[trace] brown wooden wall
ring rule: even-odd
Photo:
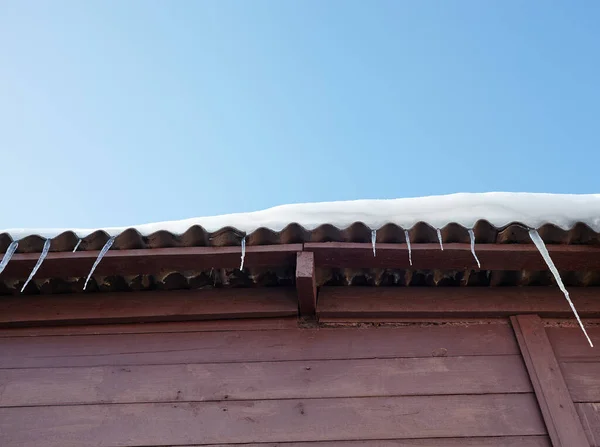
[[[585,343],[581,331],[577,326],[568,328],[556,326],[545,329],[559,363],[561,371],[589,442],[593,446],[600,446],[600,351],[598,347],[592,348]],[[587,329],[593,340],[600,341],[600,326]]]
[[[75,328],[6,329],[0,332],[0,446],[151,446],[247,443],[251,445],[324,446],[550,446],[549,438],[519,346],[508,320],[498,320],[491,324],[412,325],[393,327],[299,329],[294,320],[266,321],[147,324]],[[573,374],[566,372],[573,395],[592,410],[600,390],[580,389],[600,365],[581,355],[587,363]],[[565,344],[549,332],[561,356],[573,358],[583,344],[562,349]],[[568,363],[567,370],[581,363]]]

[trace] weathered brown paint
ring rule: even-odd
[[[589,445],[584,431],[574,406],[541,319],[535,315],[521,315],[511,318],[517,339],[522,352],[549,435],[554,447],[585,447]]]
[[[203,332],[130,334],[39,337],[0,337],[0,368],[125,365],[267,361],[414,357],[484,355],[507,355],[518,354],[519,350],[510,327],[505,325],[476,325],[472,326],[445,326],[362,329],[307,329],[264,331]]]
[[[509,437],[496,437],[488,438],[480,437],[458,438],[438,438],[416,439],[377,440],[359,441],[336,441],[288,443],[283,444],[279,443],[266,443],[237,444],[236,447],[552,447],[547,436],[511,436]],[[223,444],[213,444],[211,445],[205,445],[202,447],[222,447]],[[184,447],[198,447],[196,446],[181,446]]]
[[[95,270],[95,275],[132,275],[161,273],[165,268],[169,271],[208,270],[212,268],[240,268],[241,247],[182,247],[175,248],[138,249],[132,250],[109,250]],[[87,276],[100,251],[81,251],[79,252],[59,252],[49,253],[36,275],[41,278],[56,277],[76,277]],[[294,265],[297,251],[302,251],[302,244],[251,246],[246,247],[244,266],[250,267],[264,267],[286,265]],[[39,253],[28,253],[26,254],[15,254],[2,273],[3,278],[27,278],[39,257]]]
[[[551,317],[572,317],[572,311],[559,288],[525,287],[490,288],[485,287],[321,287],[319,294],[319,305],[317,311],[320,318],[361,318],[397,318],[401,317],[424,318],[476,318],[507,317],[511,315],[531,313]],[[571,297],[582,317],[600,317],[600,288],[589,288],[570,288]]]
[[[533,391],[520,355],[507,356],[485,356],[342,360],[318,360],[283,362],[227,363],[163,365],[141,365],[59,368],[0,369],[0,382],[5,387],[0,397],[0,406],[28,406],[93,403],[131,403],[185,401],[252,400],[269,399],[363,397],[413,395],[479,394],[525,393]]]
[[[600,403],[580,403],[575,406],[582,421],[585,432],[592,447],[600,447]]]
[[[95,445],[100,439],[103,446],[121,446],[125,443],[136,446],[175,445],[179,444],[307,441],[447,437],[528,435],[542,435],[546,433],[533,393],[490,395],[437,396],[273,400],[194,403],[88,405],[84,406],[36,407],[0,408],[0,444],[4,447],[31,445],[50,447],[62,447],[70,445]]]
[[[304,250],[315,252],[315,260],[317,267],[350,268],[380,268],[451,269],[478,268],[469,244],[455,243],[446,243],[442,252],[438,243],[420,243],[411,245],[412,259],[412,267],[409,263],[407,244],[376,244],[377,253],[374,258],[371,244],[363,243],[348,243],[330,242],[328,243],[305,243]],[[518,270],[541,271],[548,268],[536,247],[531,244],[478,244],[475,249],[483,270]],[[585,271],[600,270],[600,247],[588,245],[549,245],[548,249],[555,265],[562,271]]]
[[[297,316],[297,300],[295,291],[291,288],[256,288],[248,289],[158,291],[123,293],[112,293],[88,295],[84,294],[63,295],[50,297],[46,296],[4,297],[0,300],[0,327],[20,326],[117,323],[136,322],[173,321],[278,317]]]

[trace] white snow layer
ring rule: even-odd
[[[389,223],[395,224],[405,229],[409,229],[419,222],[425,222],[438,229],[452,222],[471,229],[478,220],[486,220],[496,227],[502,227],[514,222],[518,222],[535,229],[545,224],[553,224],[568,231],[576,222],[585,223],[595,231],[600,232],[600,194],[579,195],[495,192],[497,193],[462,193],[449,195],[385,200],[364,200],[283,205],[261,211],[154,223],[124,227],[113,227],[93,229],[7,229],[0,232],[10,234],[14,241],[31,235],[52,238],[66,231],[73,231],[80,239],[97,230],[103,230],[110,236],[115,236],[132,227],[145,236],[163,229],[174,234],[182,234],[192,226],[199,225],[211,233],[226,227],[233,227],[243,232],[250,233],[260,228],[280,231],[293,222],[299,224],[309,231],[323,224],[330,224],[340,228],[345,228],[356,222],[362,222],[370,228],[376,230]]]

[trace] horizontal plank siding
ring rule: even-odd
[[[0,370],[0,383],[4,385],[0,396],[0,406],[21,406],[96,403],[126,403],[151,402],[277,399],[372,396],[475,394],[520,393],[533,391],[521,357],[509,356],[447,357],[399,359],[340,360],[218,364],[115,366],[84,368],[45,368]]]
[[[568,303],[558,288],[551,287],[525,288],[500,288],[478,287],[468,288],[439,288],[425,287],[421,288],[321,287],[319,294],[318,316],[321,320],[350,318],[397,318],[401,317],[416,318],[433,318],[437,317],[452,318],[460,317],[467,318],[475,318],[506,317],[517,314],[535,314],[547,317],[572,317],[572,311]],[[600,317],[600,288],[570,288],[570,295],[582,317]]]
[[[465,446],[470,447],[552,447],[547,436],[515,436],[486,438],[481,437],[461,438],[439,438],[417,439],[378,440],[358,441],[336,441],[288,443],[267,443],[237,444],[236,447],[368,447],[461,447]],[[220,447],[226,444],[211,444],[203,447]],[[181,446],[184,447],[197,447],[195,446]]]
[[[510,327],[502,324],[465,326],[442,326],[354,329],[299,329],[295,330],[214,332],[128,334],[87,336],[21,337],[0,337],[0,368],[11,368],[158,364],[236,362],[334,359],[490,355],[512,355],[520,353]]]
[[[585,362],[578,363],[574,362],[561,362],[561,368],[571,396],[574,402],[600,402],[600,362],[595,363]]]
[[[585,431],[591,446],[594,447],[600,447],[600,403],[580,403],[575,406],[580,417]]]
[[[600,327],[595,327],[585,328],[595,347],[590,347],[584,335],[579,327],[550,327],[546,328],[546,332],[556,356],[562,362],[581,361],[600,362]]]
[[[0,444],[4,447],[31,445],[50,447],[62,447],[101,444],[106,447],[127,445],[144,446],[193,444],[198,443],[229,443],[410,438],[527,435],[542,435],[546,433],[533,394],[513,394],[509,395],[450,396],[281,400],[268,401],[108,405],[0,408]]]
[[[84,294],[65,295],[50,298],[46,296],[4,297],[0,300],[0,327],[6,326],[90,324],[166,321],[204,320],[217,319],[280,317],[293,316],[297,315],[297,296],[294,288],[260,288],[256,289],[160,291],[143,292],[95,294],[91,296]]]
[[[581,424],[550,342],[547,336],[542,320],[536,315],[519,315],[511,318],[512,325],[522,353],[524,361],[528,370],[541,412],[547,427],[549,436],[554,446],[575,447],[587,447],[586,435]]]

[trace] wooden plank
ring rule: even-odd
[[[600,362],[596,363],[589,363],[583,362],[573,363],[567,362],[560,365],[573,402],[600,402]]]
[[[577,411],[580,417],[591,447],[600,447],[600,403],[580,403],[576,405]]]
[[[548,436],[516,436],[504,437],[498,437],[442,438],[410,439],[380,440],[356,441],[340,441],[277,443],[266,443],[236,444],[236,447],[368,447],[454,447],[551,447]],[[224,446],[227,444],[211,444],[203,447],[219,447]],[[182,446],[185,447],[196,447],[194,446]]]
[[[564,328],[550,327],[546,328],[546,332],[557,358],[562,362],[568,362],[572,361],[579,362],[583,361],[600,362],[600,326],[585,327],[595,347],[590,347],[583,333],[579,327],[572,327]]]
[[[586,436],[572,401],[557,361],[547,336],[541,319],[534,315],[522,315],[511,318],[517,339],[523,355],[548,432],[554,446],[577,447],[583,447],[588,445]]]
[[[282,331],[242,331],[223,334],[219,332],[130,334],[86,336],[26,337],[0,338],[0,368],[22,368],[35,367],[125,365],[146,364],[201,363],[371,358],[491,355],[510,355],[520,353],[510,327],[503,325],[477,325],[472,327],[454,326],[449,327],[441,326],[353,329],[302,329]]]
[[[297,254],[296,275],[296,284],[298,296],[299,310],[301,315],[306,316],[314,316],[316,312],[317,298],[317,294],[315,272],[314,257],[313,253],[307,252],[300,252]]]
[[[412,267],[409,263],[407,244],[377,244],[375,257],[373,256],[372,245],[368,243],[347,243],[330,242],[326,243],[304,243],[304,250],[314,252],[317,267],[346,268],[453,269],[478,269],[469,244],[451,243],[445,244],[442,252],[438,243],[411,244]],[[537,249],[533,244],[476,244],[476,252],[483,270],[522,270],[539,271],[548,269]],[[585,271],[600,270],[600,247],[587,245],[549,245],[547,247],[556,266],[562,271]]]
[[[241,247],[182,247],[180,248],[166,248],[123,250],[109,250],[95,270],[95,275],[103,276],[112,275],[125,275],[156,274],[165,271],[199,271],[214,268],[240,268]],[[62,277],[78,277],[87,276],[100,251],[81,251],[77,252],[50,252],[35,276],[39,278]],[[297,251],[302,251],[302,244],[283,244],[281,245],[255,246],[246,247],[244,266],[249,267],[264,267],[286,265],[294,265]],[[39,253],[14,254],[2,274],[2,278],[27,278],[39,257]]]
[[[293,398],[320,398],[419,395],[524,393],[533,391],[520,355],[510,356],[445,357],[430,358],[341,360],[223,364],[199,364],[120,366],[65,368],[0,369],[0,382],[4,387],[0,396],[0,407],[100,403],[127,403],[193,401],[286,399]]]
[[[16,328],[0,329],[0,337],[24,337],[86,335],[141,333],[159,333],[217,331],[271,330],[280,329],[298,329],[298,321],[296,317],[276,318],[229,319],[225,320],[208,320],[189,322],[173,322],[118,324],[64,326]]]
[[[293,289],[279,288],[259,288],[255,289],[220,289],[110,293],[104,294],[80,294],[53,296],[29,296],[7,297],[0,300],[0,327],[41,325],[94,324],[169,321],[180,321],[210,319],[284,317],[297,315],[297,298]]]
[[[532,287],[528,288],[450,287],[439,288],[421,287],[322,287],[319,292],[319,305],[317,311],[320,319],[335,318],[395,318],[404,317],[434,318],[438,317],[453,318],[475,318],[506,317],[511,315],[532,313],[552,317],[569,317],[573,314],[568,303],[558,288],[552,287]],[[569,288],[572,299],[582,317],[600,317],[600,288]]]
[[[4,447],[31,445],[50,447],[62,447],[74,445],[96,445],[100,439],[105,447],[126,445],[145,446],[208,443],[224,443],[378,439],[444,437],[542,435],[546,433],[533,394],[458,396],[428,396],[408,397],[274,400],[269,401],[107,405],[0,408],[0,444]]]

